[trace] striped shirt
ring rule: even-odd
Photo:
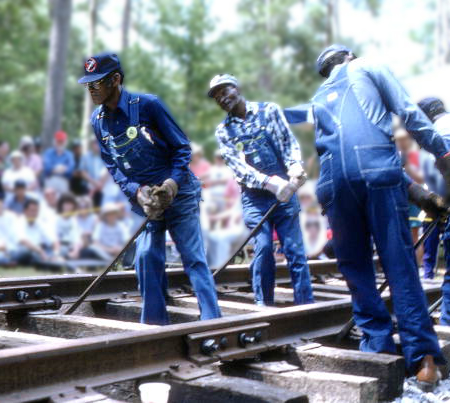
[[[242,136],[261,126],[258,112],[259,110],[259,103],[246,101],[246,113],[245,120],[235,116],[228,114],[225,120],[217,127],[215,135],[218,141],[220,152],[227,164],[233,171],[236,179],[239,184],[250,188],[262,189],[267,181],[268,177],[251,166],[246,163],[244,154],[242,150],[238,150],[231,141],[232,132],[228,130],[228,126],[232,128],[237,136]],[[283,113],[280,107],[274,103],[265,103],[264,106],[265,119],[268,130],[273,135],[273,142],[281,155],[287,172],[294,163],[301,163],[301,153],[299,144],[291,131]]]

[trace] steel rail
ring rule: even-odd
[[[22,278],[5,278],[0,281],[0,310],[6,310],[10,311],[17,310],[59,308],[61,304],[69,304],[75,302],[81,294],[97,275],[93,274],[70,274],[66,275],[37,276]],[[139,295],[136,276],[134,271],[110,272],[85,301],[98,301],[119,298],[124,293],[131,297]],[[231,265],[216,281],[217,286],[242,287],[249,287],[251,283],[251,277],[248,264]],[[174,291],[180,289],[190,292],[189,280],[182,268],[166,268],[170,290]],[[321,260],[309,261],[311,273],[315,275],[320,275],[337,272],[336,259],[325,261]],[[285,263],[277,264],[276,277],[277,284],[290,284],[290,279],[289,269]]]
[[[193,379],[209,372],[203,368],[192,368],[192,362],[200,366],[217,361],[243,358],[283,346],[300,343],[304,339],[312,339],[324,336],[336,335],[351,313],[350,297],[340,300],[286,308],[272,309],[267,311],[199,322],[193,322],[166,326],[153,329],[72,340],[67,340],[56,343],[7,349],[0,351],[0,401],[21,402],[46,398],[52,395],[78,387],[98,386],[116,382],[165,373],[181,379]],[[429,299],[433,301],[439,297],[440,285],[427,283],[424,287]],[[203,347],[216,344],[216,348],[206,351]],[[383,295],[385,301],[390,297]]]

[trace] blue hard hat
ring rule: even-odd
[[[316,70],[320,73],[323,67],[326,60],[331,56],[339,52],[341,52],[352,53],[351,49],[343,45],[337,44],[333,44],[322,51],[319,56],[316,62]]]
[[[123,73],[120,64],[120,60],[116,54],[108,53],[103,53],[91,57],[87,59],[84,65],[85,75],[77,81],[81,84],[97,81],[101,79],[110,73],[117,70],[123,75]]]

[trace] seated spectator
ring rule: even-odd
[[[208,202],[207,202],[209,211],[213,214],[223,211],[227,206],[227,201],[225,196],[229,182],[234,180],[232,171],[225,163],[218,149],[215,153],[214,165],[210,166],[207,182],[205,182],[205,188],[204,195],[208,197]]]
[[[104,168],[104,164],[100,156],[100,151],[97,139],[94,135],[89,142],[89,149],[81,159],[79,168],[82,173],[84,178],[88,183],[89,194],[93,199],[94,206],[97,207],[101,205],[102,199],[102,176]]]
[[[37,189],[37,181],[35,173],[28,167],[24,165],[24,156],[21,151],[16,150],[11,153],[11,164],[10,168],[6,169],[3,174],[2,180],[3,188],[7,195],[13,191],[14,185],[16,181],[20,180],[24,182],[28,191],[32,191]]]
[[[87,196],[85,196],[78,199],[78,209],[77,220],[78,226],[80,233],[83,247],[87,247],[91,245],[92,240],[92,236],[95,226],[97,222],[97,215],[93,213],[92,204],[92,200]]]
[[[54,146],[46,150],[43,157],[45,185],[55,188],[59,194],[67,192],[69,188],[69,181],[73,173],[75,166],[74,156],[71,151],[67,150],[68,136],[64,131],[56,131],[54,138]]]
[[[1,140],[0,143],[0,195],[4,197],[4,191],[1,179],[2,179],[4,171],[8,168],[8,165],[9,143],[6,141]]]
[[[202,185],[206,185],[209,179],[209,173],[211,165],[204,157],[203,147],[193,142],[191,144],[191,151],[192,149],[190,168],[192,171],[199,179],[202,183]]]
[[[82,245],[81,235],[79,229],[76,214],[78,206],[77,202],[74,196],[68,193],[69,194],[64,194],[59,198],[57,206],[58,217],[56,223],[56,232],[60,246],[61,256],[67,259],[78,259]]]
[[[72,144],[71,148],[74,158],[75,165],[73,173],[70,179],[70,190],[74,195],[79,196],[87,195],[89,191],[88,187],[88,183],[84,176],[84,173],[81,168],[81,164],[83,152],[81,142],[78,140],[74,140]]]
[[[36,152],[33,138],[30,136],[22,136],[20,143],[20,150],[24,156],[24,165],[31,169],[34,173],[37,179],[39,179],[43,169],[43,164],[42,157]]]
[[[94,230],[93,237],[93,247],[98,257],[107,261],[111,260],[119,254],[129,239],[129,233],[126,227],[119,219],[120,210],[117,204],[110,203],[102,206],[101,219],[97,224]]]
[[[315,185],[314,181],[310,180],[307,180],[303,186],[301,186],[297,193],[297,194],[302,210],[306,210],[312,205],[313,205],[317,204],[317,200],[315,192]]]
[[[62,262],[59,251],[59,246],[52,228],[49,228],[48,223],[39,218],[39,201],[30,198],[25,204],[24,209],[24,215],[21,219],[18,227],[21,238],[19,241],[20,246],[17,260],[19,264],[41,266],[50,263]]]
[[[19,235],[17,228],[18,217],[14,214],[4,208],[4,201],[2,197],[0,197],[0,266],[6,265],[10,266],[15,264],[18,256],[17,255],[19,244],[19,240],[23,237]]]
[[[27,194],[27,187],[25,182],[21,178],[14,183],[13,192],[6,197],[5,202],[5,208],[19,215],[23,213],[25,204],[31,198]]]
[[[40,198],[40,219],[48,223],[49,227],[56,228],[57,215],[57,211],[58,193],[54,188],[50,187],[46,187],[43,192]]]
[[[324,250],[329,240],[327,232],[327,220],[321,213],[321,207],[317,204],[311,204],[306,209],[302,207],[302,211],[300,215],[300,220],[304,244],[306,256],[310,259],[326,259],[328,257]]]

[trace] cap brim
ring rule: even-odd
[[[79,79],[78,82],[79,84],[83,84],[96,81],[101,79],[110,73],[102,73],[100,74],[94,74],[86,75]]]
[[[231,82],[224,82],[219,84],[218,84],[210,89],[207,94],[209,96],[207,97],[213,98],[213,95],[219,88],[231,85],[231,86],[236,87],[238,86],[235,83]]]

